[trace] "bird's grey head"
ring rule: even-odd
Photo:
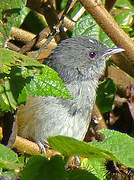
[[[123,51],[123,49],[121,48],[109,49],[104,45],[97,40],[90,38],[86,36],[79,36],[81,37],[70,38],[62,41],[57,47],[51,54],[47,60],[46,59],[45,64],[49,66],[58,72],[59,76],[61,77],[64,82],[68,83],[71,81],[75,80],[79,80],[99,78],[99,77],[104,70],[105,66],[105,58],[113,54]]]

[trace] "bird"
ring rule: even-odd
[[[125,50],[121,47],[113,48],[109,48],[96,39],[91,38],[87,36],[79,36],[66,39],[60,42],[50,55],[44,62],[44,64],[55,70],[66,86],[70,93],[73,98],[69,99],[59,97],[47,96],[37,96],[29,97],[28,101],[25,106],[24,106],[18,110],[17,115],[18,135],[31,140],[35,141],[40,147],[43,152],[44,145],[48,146],[48,138],[52,136],[62,135],[67,136],[74,138],[78,140],[83,140],[89,126],[91,120],[91,116],[96,97],[96,91],[101,74],[105,71],[106,59],[113,54],[119,53]]]

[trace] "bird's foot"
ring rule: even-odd
[[[77,165],[80,165],[80,161],[79,156],[74,156],[74,160]]]
[[[42,154],[46,154],[46,148],[49,148],[49,146],[46,142],[44,143],[40,142],[42,141],[37,141],[37,143],[39,147]]]

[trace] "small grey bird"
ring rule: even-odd
[[[104,45],[98,41],[90,38],[86,36],[80,36],[82,37],[70,38],[62,41],[57,47],[51,54],[44,63],[56,71],[57,71],[59,76],[66,85],[70,93],[73,97],[73,100],[60,98],[61,97],[51,97],[53,96],[43,97],[40,96],[36,97],[30,97],[26,105],[17,112],[18,130],[18,134],[26,138],[32,139],[38,143],[42,148],[42,144],[46,144],[48,137],[52,136],[61,135],[67,136],[75,138],[79,140],[83,140],[88,128],[90,122],[93,106],[95,102],[96,96],[96,89],[98,84],[99,78],[105,68],[105,59],[111,55],[117,53],[124,51],[124,49],[120,48],[109,49]]]

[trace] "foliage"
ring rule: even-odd
[[[30,179],[30,176],[33,180],[40,179],[67,179],[71,180],[74,179],[74,174],[77,174],[77,178],[80,179],[82,176],[86,180],[90,178],[95,180],[104,178],[107,172],[105,169],[105,161],[108,159],[113,160],[122,164],[130,168],[134,168],[134,154],[133,150],[134,146],[134,139],[127,135],[126,134],[111,130],[104,129],[99,131],[104,134],[105,138],[103,142],[96,142],[98,141],[88,143],[76,140],[72,138],[61,136],[54,137],[50,137],[48,141],[52,148],[59,151],[65,157],[77,155],[87,158],[82,161],[81,167],[86,170],[75,169],[70,172],[66,169],[66,158],[60,157],[62,156],[57,155],[53,157],[49,160],[42,155],[35,155],[30,158],[25,166],[23,165],[22,161],[20,161],[16,154],[2,145],[0,147],[0,165],[3,169],[1,172],[3,175],[7,173],[7,175],[11,175],[15,177],[20,170],[24,166],[24,169],[22,172],[22,180]],[[92,173],[88,173],[88,171],[91,172]]]
[[[113,106],[115,96],[117,91],[117,89],[116,85],[112,79],[108,79],[100,83],[98,89],[97,88],[97,93],[96,102],[99,108],[102,113],[109,112],[112,108],[112,104]]]
[[[66,156],[71,156],[76,155],[91,158],[89,159],[93,158],[100,159],[98,158],[105,159],[109,159],[114,160],[122,164],[124,164],[128,167],[134,168],[133,148],[134,144],[134,139],[130,137],[127,134],[123,133],[125,134],[116,131],[104,129],[99,131],[105,135],[105,137],[104,141],[100,142],[95,141],[90,143],[82,142],[79,141],[68,137],[56,136],[58,137],[50,137],[49,139],[49,143],[53,149],[54,149],[60,152]],[[124,150],[125,148],[125,152]]]
[[[26,15],[28,14],[29,10],[25,7],[26,3],[26,1],[24,0],[23,1],[19,0],[11,0],[9,4],[9,1],[7,0],[3,0],[5,1],[1,1],[0,16],[0,47],[4,47],[9,37],[10,32],[12,27],[14,26],[19,27],[23,22]]]
[[[3,83],[0,85],[1,99],[0,106],[2,111],[6,111],[10,110],[15,109],[21,104],[26,102],[28,94],[30,94],[34,96],[37,95],[44,96],[42,95],[50,96],[48,95],[59,96],[65,98],[71,98],[71,96],[60,78],[58,76],[57,72],[42,64],[33,59],[10,50],[5,49],[1,48],[0,50],[0,54],[1,62],[0,61],[1,69],[1,79],[3,79]]]

